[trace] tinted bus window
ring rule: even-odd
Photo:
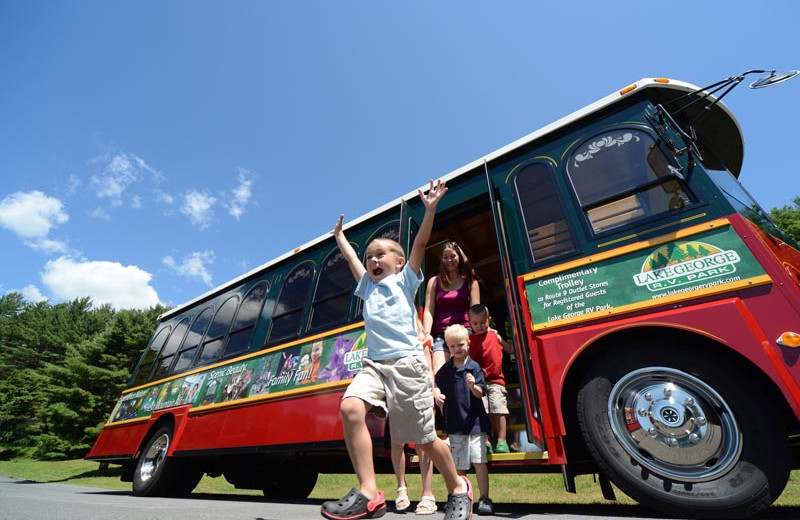
[[[302,318],[314,275],[314,267],[309,261],[298,266],[289,273],[283,286],[272,316],[272,323],[267,342],[274,343],[284,339],[294,338],[299,333]]]
[[[226,334],[229,328],[238,304],[238,296],[233,296],[227,300],[218,310],[208,331],[205,339],[198,359],[196,365],[201,366],[215,362],[221,357],[223,344]]]
[[[244,298],[231,329],[228,342],[225,353],[225,357],[248,350],[251,336],[258,318],[260,314],[267,295],[268,287],[266,282],[262,282],[253,287]]]
[[[169,369],[173,362],[173,357],[182,341],[190,323],[190,319],[185,317],[174,329],[166,343],[160,354],[158,363],[154,373],[150,379],[159,378],[168,374]]]
[[[199,344],[211,320],[212,314],[212,310],[210,307],[203,310],[195,319],[187,334],[172,371],[179,372],[189,368],[196,355]]]
[[[580,145],[567,162],[567,172],[578,200],[594,232],[598,233],[627,225],[646,218],[679,209],[692,201],[681,183],[670,168],[670,161],[662,152],[653,138],[646,132],[631,128],[623,128],[597,134]]]
[[[539,262],[577,251],[571,231],[567,223],[565,212],[555,185],[551,168],[544,163],[533,163],[521,169],[514,180],[518,199],[528,236],[531,252],[534,262]]]
[[[139,363],[137,370],[131,380],[130,386],[135,386],[145,382],[152,366],[169,334],[171,327],[168,326],[161,329],[154,337],[150,345],[144,353]]]
[[[350,271],[349,266],[344,257],[337,248],[324,262],[312,303],[312,314],[309,328],[313,330],[345,321],[349,310],[354,279]]]

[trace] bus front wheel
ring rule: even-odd
[[[615,355],[607,355],[592,366],[584,378],[577,399],[578,422],[587,445],[598,465],[621,490],[640,503],[669,515],[711,518],[742,518],[751,516],[767,507],[780,495],[788,480],[791,456],[785,425],[774,405],[755,384],[747,385],[746,374],[725,366],[722,360],[698,348],[660,344],[644,346]]]
[[[167,455],[172,438],[172,428],[168,426],[161,426],[150,438],[137,462],[133,478],[133,495],[138,496],[184,496],[190,494],[202,477],[203,473],[190,462],[177,460]]]

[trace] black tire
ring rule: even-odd
[[[137,462],[134,473],[132,486],[134,496],[159,496],[163,497],[178,496],[184,496],[190,494],[202,477],[203,472],[188,461],[181,461],[167,455],[172,438],[172,428],[168,426],[162,426],[154,432],[148,441]]]
[[[189,461],[173,460],[172,462],[177,464],[174,479],[170,490],[168,496],[175,497],[182,497],[190,495],[204,475],[204,472],[193,463]]]
[[[280,469],[274,473],[275,477],[263,487],[263,491],[265,498],[272,499],[279,499],[302,500],[308,498],[315,486],[318,478],[318,472],[303,470],[295,468],[291,469],[287,466],[282,465]]]
[[[723,360],[695,347],[661,342],[654,345],[638,345],[617,354],[611,352],[594,364],[584,377],[577,399],[577,418],[587,447],[602,471],[624,492],[642,505],[672,516],[711,518],[747,518],[768,507],[784,490],[790,471],[790,451],[785,424],[775,406],[744,372],[728,367]]]

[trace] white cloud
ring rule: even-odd
[[[60,200],[46,195],[39,190],[28,192],[17,192],[6,197],[0,202],[0,226],[7,228],[22,238],[34,239],[46,237],[52,228],[69,220],[68,214],[63,210],[63,206]]]
[[[183,214],[188,216],[191,222],[202,229],[208,228],[213,217],[213,206],[218,200],[210,194],[194,190],[184,195],[184,200],[180,210]]]
[[[232,192],[232,198],[228,205],[230,215],[239,220],[240,216],[244,214],[244,211],[251,197],[252,175],[248,170],[240,169],[239,171],[238,178],[239,184]]]
[[[162,263],[178,274],[190,278],[197,278],[201,280],[208,286],[212,286],[212,279],[207,267],[208,264],[213,264],[215,259],[215,255],[213,251],[204,251],[202,252],[192,252],[189,256],[182,259],[180,263],[176,262],[172,256],[166,256],[162,259]]]
[[[174,202],[174,197],[170,194],[166,192],[160,190],[156,190],[156,201],[161,204],[172,205]]]
[[[121,206],[124,192],[132,185],[142,180],[145,174],[150,174],[154,179],[156,183],[160,183],[164,178],[162,174],[151,167],[141,158],[133,154],[122,153],[114,156],[110,159],[102,158],[103,162],[108,161],[103,168],[102,172],[91,177],[91,183],[95,186],[97,198],[108,198],[112,206]]]
[[[28,285],[22,289],[18,291],[22,294],[25,300],[31,302],[36,303],[48,300],[48,298],[44,296],[36,286],[32,285]]]
[[[90,217],[109,222],[111,221],[111,217],[104,209],[100,208],[96,208],[88,213]]]
[[[107,303],[117,309],[137,308],[141,310],[159,304],[157,292],[150,284],[152,275],[136,266],[124,266],[118,262],[76,260],[63,256],[55,260],[48,261],[41,276],[42,283],[47,287],[54,298],[67,300],[89,296],[96,305]]]
[[[67,194],[71,196],[77,194],[78,190],[82,183],[80,179],[74,175],[70,174],[68,178]]]
[[[37,239],[31,240],[25,242],[26,245],[45,254],[62,254],[68,252],[69,248],[65,242],[59,240],[55,240],[44,238]]]

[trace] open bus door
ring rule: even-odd
[[[495,231],[504,287],[514,349],[516,354],[520,383],[519,393],[524,413],[526,431],[519,431],[520,438],[518,444],[522,446],[533,446],[536,451],[543,451],[547,449],[539,408],[539,403],[532,364],[531,346],[525,340],[526,336],[524,320],[519,312],[523,300],[518,289],[510,260],[506,229],[502,206],[496,195],[496,189],[488,169],[488,165],[484,162],[484,168]]]

